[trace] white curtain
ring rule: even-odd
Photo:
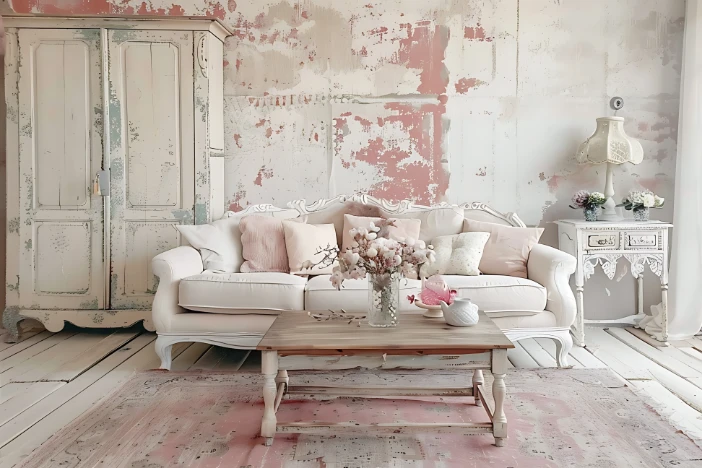
[[[702,325],[702,0],[687,0],[686,8],[680,107],[680,113],[676,167],[672,252],[670,271],[669,312],[669,339],[674,340],[687,338],[699,332]],[[651,324],[653,329],[646,327],[646,331],[656,333],[655,324]]]

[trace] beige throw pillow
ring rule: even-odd
[[[418,241],[422,222],[418,219],[401,219],[393,218],[395,221],[395,226],[388,227],[389,238],[398,241],[403,241],[410,238]],[[384,218],[366,217],[360,217],[348,214],[344,214],[344,231],[342,237],[342,245],[341,252],[345,252],[347,248],[350,248],[353,239],[348,231],[354,228],[369,228],[371,222],[376,223]]]
[[[338,247],[335,229],[333,224],[324,224],[318,225],[298,223],[291,221],[283,221],[284,234],[290,272],[294,274],[307,274],[312,275],[331,274],[334,264],[316,266],[311,269],[302,269],[303,262],[310,261],[315,264],[319,262],[324,258],[324,253],[319,252],[329,247],[337,248]]]
[[[486,232],[471,232],[453,235],[436,237],[431,242],[434,248],[435,256],[435,261],[421,265],[420,275],[425,278],[437,274],[476,276],[480,275],[479,266],[484,248],[491,235]]]
[[[490,238],[485,246],[479,268],[483,274],[503,275],[523,278],[527,278],[527,261],[531,250],[538,242],[543,232],[543,228],[522,228],[506,226],[492,223],[464,219],[463,232],[490,232]]]

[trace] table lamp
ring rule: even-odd
[[[626,135],[623,126],[625,118],[614,116],[596,118],[597,125],[595,133],[579,146],[576,156],[577,162],[581,164],[607,164],[606,179],[604,194],[606,198],[602,213],[597,219],[604,221],[616,221],[622,219],[615,210],[616,202],[614,201],[613,170],[614,166],[626,163],[639,164],[643,159],[643,150],[640,143]],[[623,98],[615,97],[610,101],[610,105],[615,112],[623,107]]]

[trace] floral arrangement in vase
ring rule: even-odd
[[[573,209],[582,209],[585,217],[586,221],[596,221],[598,217],[602,205],[604,205],[606,201],[606,197],[601,192],[590,192],[586,190],[580,190],[574,194],[571,200],[573,204],[568,206]]]
[[[370,223],[369,228],[354,228],[349,231],[353,239],[351,246],[343,253],[336,247],[329,246],[316,253],[324,253],[322,260],[315,264],[309,261],[303,263],[303,268],[311,268],[317,266],[327,267],[335,264],[330,280],[337,289],[341,288],[345,280],[368,277],[369,287],[369,325],[376,327],[391,327],[397,325],[399,308],[399,281],[401,277],[416,278],[419,267],[428,261],[434,261],[435,255],[431,246],[420,240],[408,239],[401,241],[392,240],[388,236],[388,228],[395,225],[395,219],[384,219],[377,223]]]
[[[434,275],[430,277],[422,280],[422,288],[418,297],[414,295],[409,295],[408,300],[413,304],[427,311],[423,316],[431,318],[439,318],[443,316],[441,305],[442,301],[449,305],[453,303],[457,295],[457,291],[450,289],[444,280],[440,275]]]
[[[647,190],[642,191],[638,190],[632,190],[629,193],[618,206],[623,206],[625,209],[633,212],[634,219],[637,221],[649,221],[650,208],[661,208],[664,204],[665,200],[652,192]]]

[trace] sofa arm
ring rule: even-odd
[[[169,332],[172,318],[177,314],[182,313],[184,309],[179,306],[179,282],[183,278],[202,273],[203,265],[200,253],[195,249],[189,246],[182,246],[159,254],[152,259],[152,271],[159,278],[159,282],[152,306],[152,315],[156,332]]]
[[[544,286],[547,291],[547,310],[551,311],[556,317],[557,325],[561,327],[570,327],[574,322],[576,315],[576,300],[569,283],[570,276],[575,272],[577,262],[574,256],[549,246],[538,244],[531,250],[527,264],[528,278]]]

